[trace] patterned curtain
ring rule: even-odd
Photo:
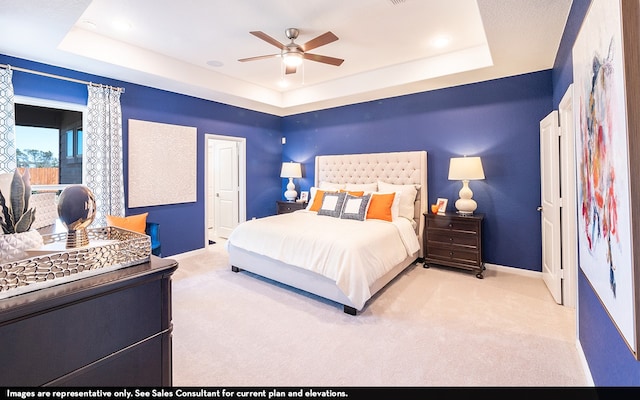
[[[120,91],[116,89],[88,85],[88,94],[87,130],[85,134],[84,181],[88,188],[94,193],[96,201],[96,216],[93,223],[94,226],[106,226],[106,215],[124,216],[123,150],[122,137],[122,115],[120,101]]]
[[[12,82],[12,69],[0,69],[0,173],[12,172],[17,168],[15,139],[15,122],[14,99],[14,92]]]

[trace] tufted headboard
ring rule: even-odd
[[[315,156],[315,186],[319,186],[320,182],[324,181],[336,183],[351,183],[355,184],[372,183],[382,181],[393,184],[415,184],[419,186],[414,208],[414,218],[417,233],[421,248],[420,256],[423,256],[423,245],[422,234],[424,226],[424,218],[423,213],[427,211],[427,151],[411,151],[407,152],[400,152]]]

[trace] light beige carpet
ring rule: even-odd
[[[173,382],[175,386],[542,386],[583,386],[588,385],[576,346],[574,310],[555,304],[541,279],[489,269],[482,280],[465,271],[440,268],[425,269],[420,265],[412,266],[373,298],[357,316],[346,315],[339,305],[269,281],[246,272],[232,273],[222,240],[204,251],[175,257],[180,263],[173,280]]]

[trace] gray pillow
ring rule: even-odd
[[[369,194],[361,196],[354,196],[348,194],[345,199],[340,217],[342,219],[350,219],[362,221],[365,219],[371,195]]]
[[[345,198],[347,193],[341,192],[339,193],[325,193],[323,199],[322,205],[316,214],[320,215],[324,215],[338,218],[340,216]]]

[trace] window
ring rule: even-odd
[[[82,184],[83,138],[83,115],[86,107],[80,105],[16,96],[15,100],[16,140],[16,154],[19,167],[28,167],[30,171],[31,183],[34,189],[49,189],[53,186],[60,190],[67,184]]]

